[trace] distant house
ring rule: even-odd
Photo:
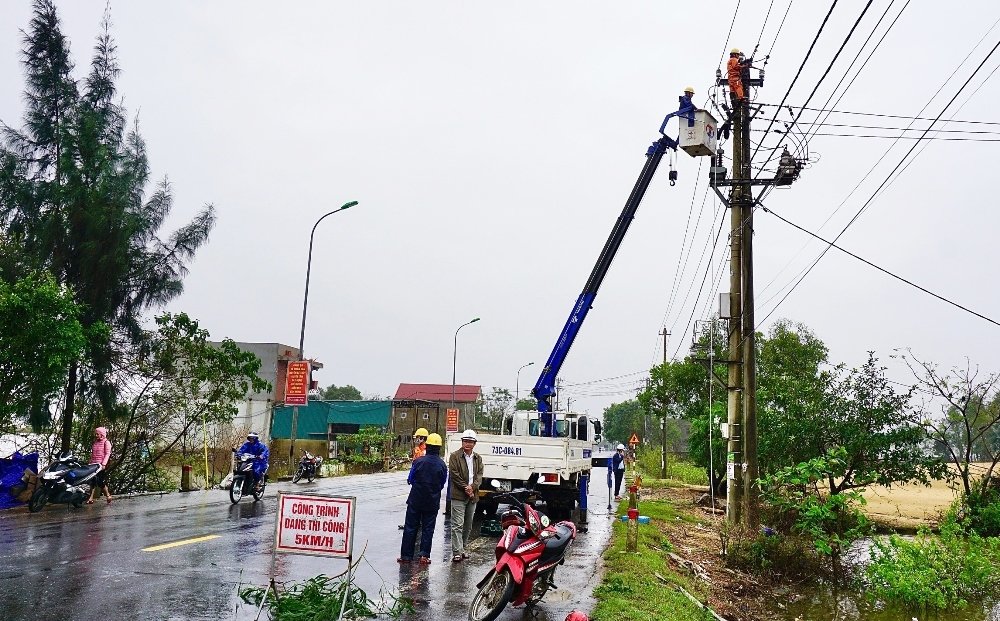
[[[406,449],[411,445],[413,433],[419,428],[424,427],[431,433],[439,433],[443,437],[447,434],[446,423],[447,410],[452,407],[452,384],[419,384],[401,383],[393,398],[389,432],[395,434],[397,444]],[[454,408],[459,410],[458,427],[459,431],[474,427],[477,408],[482,402],[482,387],[477,385],[454,385]]]
[[[245,400],[238,404],[238,412],[232,423],[233,428],[257,431],[261,436],[262,441],[269,443],[275,405],[283,405],[288,362],[299,360],[299,351],[297,347],[274,343],[236,342],[237,347],[242,351],[253,353],[263,362],[257,376],[269,383],[273,389],[269,392],[251,393],[245,396]],[[324,368],[321,362],[312,361],[313,370]]]

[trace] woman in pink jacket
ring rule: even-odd
[[[92,448],[91,464],[101,464],[102,470],[96,475],[90,498],[87,504],[93,504],[94,495],[99,486],[103,490],[107,503],[111,504],[112,500],[107,484],[107,474],[106,470],[110,456],[112,447],[110,442],[107,438],[107,430],[103,427],[99,427],[95,429],[95,441]]]

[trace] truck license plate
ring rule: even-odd
[[[497,491],[504,492],[510,492],[512,488],[510,481],[506,480],[498,480],[499,486],[498,484]]]

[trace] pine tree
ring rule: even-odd
[[[61,33],[57,12],[51,0],[35,0],[34,16],[24,37],[22,60],[26,76],[24,129],[17,131],[5,127],[0,155],[0,223],[10,250],[19,252],[25,262],[44,267],[73,292],[75,299],[83,308],[82,324],[86,327],[102,323],[110,327],[109,338],[91,343],[86,356],[70,365],[62,421],[62,447],[68,450],[78,397],[86,399],[108,416],[113,414],[117,397],[111,377],[115,361],[142,338],[142,313],[176,298],[183,290],[182,280],[197,249],[206,242],[216,219],[214,208],[207,204],[192,221],[164,238],[158,235],[174,204],[171,186],[165,178],[147,199],[150,172],[146,149],[136,121],[129,123],[127,112],[118,100],[116,81],[120,73],[109,13],[105,14],[87,78],[80,83],[74,80],[68,42]],[[17,270],[17,261],[9,255],[0,264],[8,271]]]

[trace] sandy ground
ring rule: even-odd
[[[892,488],[876,487],[869,488],[864,494],[867,504],[863,511],[877,521],[894,527],[915,528],[923,524],[934,526],[958,496],[957,492],[945,481],[933,481],[930,487],[919,485],[896,486]],[[972,464],[972,475],[981,475],[990,464]]]

